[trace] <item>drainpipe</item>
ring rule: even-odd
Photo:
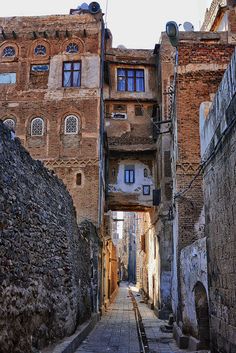
[[[100,238],[101,236],[101,232],[103,217],[103,210],[104,194],[103,190],[104,184],[104,179],[103,175],[104,171],[104,161],[103,157],[104,145],[104,118],[103,93],[104,71],[104,66],[105,44],[105,32],[104,23],[101,18],[101,51],[100,56],[101,60],[100,65],[100,121],[99,144],[99,186],[98,209],[98,227],[100,231]],[[104,303],[104,296],[103,298],[104,290],[104,269],[103,262],[104,264],[103,244],[103,240],[101,243],[101,247],[100,252],[101,250],[100,272],[101,276],[100,277],[100,307],[102,307]]]

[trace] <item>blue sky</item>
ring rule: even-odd
[[[157,0],[98,0],[104,14],[107,7],[107,12],[104,16],[107,20],[107,24],[113,34],[113,47],[122,44],[128,48],[148,48],[153,49],[155,44],[159,42],[161,31],[165,31],[165,26],[166,22],[173,20],[182,25],[186,21],[191,22],[194,26],[195,30],[199,30],[201,24],[203,19],[206,7],[209,7],[211,0],[167,0],[163,1]],[[4,1],[1,5],[0,17],[13,16],[23,16],[57,14],[68,14],[71,8],[76,8],[84,1],[78,2],[74,0],[42,0],[38,1],[26,0],[14,0],[10,1]]]

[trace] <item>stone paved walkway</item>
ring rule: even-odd
[[[110,305],[108,310],[97,324],[95,328],[86,339],[82,343],[75,353],[104,353],[108,352],[113,353],[139,353],[140,351],[135,318],[132,303],[128,293],[128,288],[126,284],[121,284],[114,303]]]
[[[134,312],[132,302],[129,296],[127,284],[121,284],[116,298],[113,304],[111,304],[108,310],[97,324],[95,328],[86,339],[82,343],[75,353],[104,353],[108,352],[113,353],[140,353],[140,349]],[[150,349],[150,353],[177,353],[188,352],[185,350],[179,350],[171,334],[161,332],[160,328],[165,322],[157,318],[152,310],[144,303],[140,303],[141,299],[135,287],[131,287],[137,301],[144,325]]]

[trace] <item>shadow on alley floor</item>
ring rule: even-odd
[[[102,317],[94,329],[82,343],[75,353],[104,353],[108,352],[115,353],[140,353],[140,347],[134,311],[132,302],[128,292],[129,288],[127,283],[121,283],[116,297],[114,301],[109,307],[107,311]],[[157,318],[154,313],[147,305],[143,303],[136,287],[130,287],[133,293],[137,302],[145,329],[148,341],[150,353],[176,353],[187,352],[187,350],[180,350],[175,343],[175,341],[171,333],[164,333],[159,329],[166,322]]]

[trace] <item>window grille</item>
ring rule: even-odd
[[[3,123],[11,130],[15,130],[15,125],[16,125],[14,120],[10,118],[6,118],[8,119],[5,119]]]
[[[44,122],[42,118],[38,117],[36,118],[34,118],[31,123],[31,135],[34,136],[42,136],[44,132]]]
[[[66,48],[66,52],[69,53],[77,53],[79,50],[79,48],[77,44],[75,43],[69,43]]]
[[[8,46],[4,48],[3,53],[3,57],[11,57],[15,56],[16,52],[15,53],[15,48],[11,46]]]
[[[77,134],[78,132],[78,119],[77,117],[73,115],[70,115],[65,118],[65,134]]]
[[[43,45],[37,45],[34,50],[34,54],[37,56],[45,56],[46,54],[46,47]]]

